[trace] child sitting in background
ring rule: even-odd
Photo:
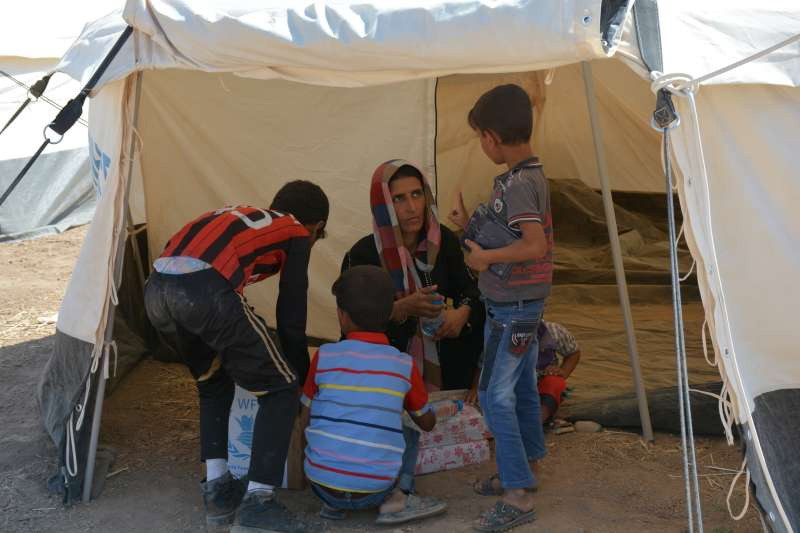
[[[343,273],[333,286],[340,326],[345,340],[321,346],[312,361],[301,399],[304,405],[302,422],[307,425],[304,469],[313,491],[323,502],[321,517],[331,519],[344,519],[347,511],[380,507],[377,524],[394,525],[439,514],[446,510],[446,503],[431,498],[421,498],[412,493],[418,449],[406,446],[408,430],[402,423],[403,410],[407,411],[418,427],[425,431],[432,430],[437,420],[428,403],[428,395],[416,365],[410,356],[389,345],[385,332],[393,306],[395,289],[388,275],[379,266],[355,266]]]

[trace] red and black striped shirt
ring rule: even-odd
[[[241,294],[246,286],[281,272],[276,310],[277,328],[284,353],[303,379],[308,367],[308,358],[306,334],[308,277],[307,272],[310,254],[310,235],[307,229],[291,215],[245,206],[236,206],[206,213],[186,225],[169,240],[161,257],[192,257],[207,263],[230,282],[233,289]]]
[[[307,255],[309,232],[293,216],[246,206],[237,206],[206,213],[190,222],[169,240],[161,257],[192,257],[206,262],[230,282],[236,291],[241,293],[246,285],[257,282],[281,272],[290,253],[299,253]],[[303,271],[307,270],[307,264],[302,266]]]

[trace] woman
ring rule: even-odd
[[[388,336],[393,346],[414,356],[429,390],[468,389],[483,345],[484,312],[476,282],[466,267],[457,237],[446,227],[439,223],[435,202],[427,181],[418,168],[403,160],[391,160],[379,166],[372,176],[370,200],[373,217],[373,234],[360,239],[344,257],[342,272],[354,266],[367,264],[381,266],[389,273],[396,288],[396,295]],[[437,318],[443,311],[443,322],[433,336],[422,334],[419,318]]]

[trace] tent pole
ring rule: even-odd
[[[588,62],[583,61],[581,65],[587,103],[590,120],[597,167],[600,179],[605,216],[608,230],[620,302],[622,308],[626,331],[629,357],[635,386],[642,429],[643,438],[647,441],[653,441],[653,434],[646,393],[642,377],[630,304],[615,214],[603,144],[602,133],[598,120],[591,68]]]
[[[110,305],[105,329],[101,363],[98,367],[97,386],[86,469],[83,485],[82,502],[89,502],[91,498],[96,456],[99,438],[100,427],[109,363],[109,352],[105,347],[112,341],[115,305]],[[123,199],[123,209],[127,209],[131,185],[136,136],[134,131],[138,123],[139,101],[140,103],[142,72],[137,72],[135,82],[135,92],[132,123],[130,134],[131,138],[126,186]],[[126,238],[126,224],[123,218],[117,245],[113,278],[114,287],[119,288],[121,280]]]

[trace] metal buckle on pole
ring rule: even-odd
[[[43,128],[43,136],[46,141],[50,144],[55,145],[60,143],[63,139],[64,135],[57,132],[51,128],[51,124],[49,124]],[[55,134],[52,138],[48,135],[48,130],[52,131]],[[56,138],[58,140],[52,140]]]
[[[651,118],[651,127],[658,131],[670,130],[679,126],[681,121],[673,103],[671,94],[668,90],[661,88],[657,94],[656,107]]]

